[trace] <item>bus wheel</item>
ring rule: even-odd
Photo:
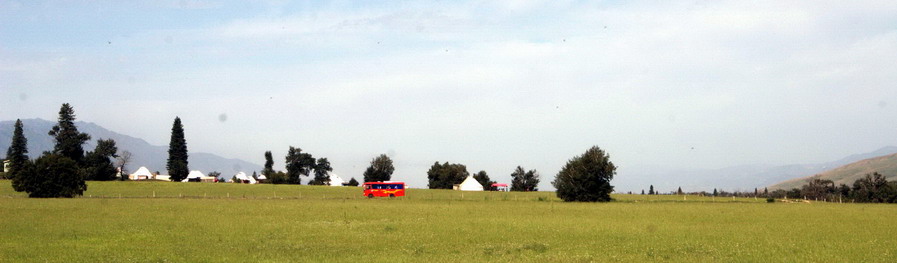
[[[394,194],[390,194],[389,196],[390,198],[394,198],[396,196]]]
[[[374,196],[373,194],[370,194],[366,197],[371,198],[375,197]]]

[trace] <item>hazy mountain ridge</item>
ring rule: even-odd
[[[809,180],[817,178],[831,180],[837,185],[844,184],[851,186],[856,180],[861,178],[867,174],[877,172],[883,175],[890,181],[897,180],[897,154],[890,154],[888,155],[880,156],[861,160],[831,169],[814,175],[787,180],[773,185],[768,188],[773,189],[786,189],[799,188]]]
[[[711,191],[715,188],[730,191],[751,191],[755,188],[762,188],[788,180],[807,177],[817,174],[851,163],[870,158],[897,153],[897,147],[889,146],[867,153],[850,155],[835,161],[813,164],[773,165],[745,165],[714,169],[668,169],[653,167],[621,167],[614,181],[617,191],[632,191],[636,193],[642,189],[647,192],[650,185],[654,185],[655,189],[664,193],[674,191],[680,186],[685,191]]]
[[[167,175],[165,164],[168,156],[168,147],[152,145],[142,139],[121,134],[111,131],[93,123],[79,121],[75,123],[81,132],[91,135],[91,140],[84,145],[84,152],[94,150],[97,139],[114,139],[120,151],[127,150],[133,154],[131,162],[126,169],[132,172],[141,166],[145,166],[152,171],[160,171]],[[242,160],[225,158],[211,153],[189,152],[189,166],[191,170],[199,170],[205,173],[216,171],[221,172],[224,176],[229,176],[241,171],[250,174],[254,171],[260,171],[262,166]],[[47,134],[56,122],[39,119],[23,119],[24,134],[28,141],[29,156],[34,159],[46,151],[52,150],[55,144],[53,138]],[[15,121],[0,121],[0,157],[5,158],[6,150],[10,145]]]

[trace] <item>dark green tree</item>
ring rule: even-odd
[[[176,117],[173,124],[168,152],[169,156],[166,166],[171,180],[177,182],[186,179],[189,173],[188,162],[188,152],[187,145],[184,134],[184,130],[180,118]]]
[[[9,170],[6,176],[12,180],[12,186],[15,191],[21,192],[25,190],[22,179],[19,175],[23,173],[29,164],[29,159],[27,155],[28,151],[27,146],[27,139],[23,133],[23,124],[18,118],[14,126],[14,130],[11,143],[6,153],[6,158],[10,161]]]
[[[486,172],[482,170],[472,176],[476,179],[482,186],[483,184],[483,188],[490,191],[494,190],[491,185],[497,182],[491,180]]]
[[[680,186],[677,191],[677,195],[682,195],[684,194]]]
[[[395,169],[393,165],[393,161],[385,154],[381,154],[370,161],[370,165],[363,174],[365,183],[366,182],[389,181]]]
[[[116,158],[118,149],[117,149],[115,141],[111,139],[99,139],[97,143],[95,150],[87,153],[85,156],[85,164],[81,169],[86,180],[106,181],[115,179],[117,172],[116,168],[113,165],[112,158]]]
[[[643,188],[641,191],[641,195],[645,195],[645,192]]]
[[[353,176],[348,183],[349,186],[354,186],[356,187],[360,184],[359,183]]]
[[[718,196],[718,192],[716,188],[714,188],[712,196],[713,195],[714,196]]]
[[[301,184],[301,177],[308,177],[315,165],[315,160],[311,154],[303,153],[301,148],[290,146],[286,157],[287,179],[287,183],[292,184]]]
[[[854,182],[852,190],[852,198],[857,202],[883,203],[888,201],[890,192],[891,190],[885,177],[877,172],[872,173],[874,174],[867,174],[862,178],[859,179]]]
[[[312,185],[326,185],[330,183],[329,173],[333,170],[329,161],[326,157],[317,159],[317,163],[314,167],[314,176],[313,180],[308,184]]]
[[[453,185],[460,184],[469,174],[464,164],[453,164],[446,162],[442,164],[435,162],[434,164],[427,173],[429,182],[427,186],[431,189],[453,189]]]
[[[274,162],[273,161],[273,157],[271,151],[266,151],[264,155],[265,157],[265,163],[263,171],[262,169],[262,174],[266,176],[266,177],[270,177],[274,172],[273,166]]]
[[[654,195],[657,193],[655,193],[653,185],[650,185],[648,194],[650,195]]]
[[[62,155],[50,153],[42,156],[35,160],[33,165],[28,165],[22,176],[24,180],[23,185],[24,191],[28,193],[30,197],[67,197],[69,198],[81,195],[87,188],[85,181],[81,174],[78,170],[78,166],[76,162]]]
[[[91,138],[88,134],[79,132],[75,124],[75,115],[73,109],[68,103],[64,103],[60,109],[59,113],[58,122],[48,133],[49,135],[54,137],[55,143],[53,153],[61,155],[75,161],[77,164],[81,164],[84,156],[82,145]]]
[[[537,187],[540,180],[540,176],[536,170],[532,170],[525,172],[521,166],[518,166],[515,170],[511,175],[512,181],[511,191],[538,191]]]
[[[552,184],[557,189],[556,193],[559,198],[565,201],[596,202],[604,202],[611,201],[610,193],[613,192],[613,187],[610,183],[616,173],[616,166],[609,160],[609,156],[597,146],[593,146],[583,154],[568,161],[558,174]],[[518,167],[517,173],[522,172],[522,168]]]

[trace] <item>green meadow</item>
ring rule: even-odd
[[[368,199],[361,196],[361,188],[282,185],[255,185],[154,182],[88,182],[88,191],[79,199],[31,199],[12,191],[8,181],[0,181],[0,262],[423,262],[515,261],[533,262],[633,262],[656,261],[685,262],[894,262],[897,258],[897,206],[878,204],[800,203],[766,203],[763,199],[678,196],[613,195],[617,201],[609,203],[563,203],[550,192],[516,193],[409,189],[406,197]]]

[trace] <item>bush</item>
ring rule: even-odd
[[[29,163],[21,175],[24,191],[28,193],[30,197],[65,197],[69,198],[81,195],[87,188],[83,175],[79,170],[75,161],[69,158],[56,154],[49,154],[40,157],[32,163]]]
[[[767,203],[774,203],[775,201],[775,199],[771,197],[768,197],[766,200]]]
[[[557,189],[556,193],[559,198],[565,201],[604,202],[612,200],[609,194],[613,191],[613,187],[610,182],[615,174],[616,168],[613,163],[609,160],[609,156],[597,146],[594,146],[582,154],[568,161],[558,174],[556,178],[552,183]]]

